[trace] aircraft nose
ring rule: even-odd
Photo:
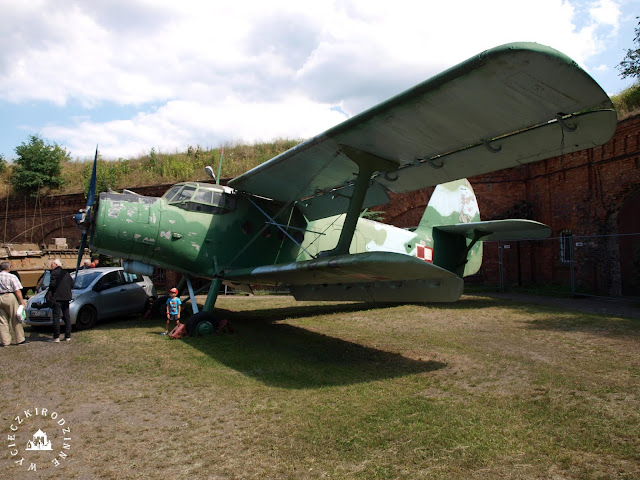
[[[153,254],[158,234],[159,214],[156,207],[158,199],[154,197],[147,197],[127,192],[122,194],[113,192],[103,192],[100,196],[92,240],[92,248],[109,255],[141,261],[148,261]]]

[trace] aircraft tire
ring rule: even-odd
[[[186,324],[187,333],[191,336],[202,336],[214,334],[217,330],[218,322],[214,315],[209,312],[200,312],[193,315],[187,319]]]

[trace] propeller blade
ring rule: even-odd
[[[94,205],[95,200],[96,188],[96,176],[98,153],[98,144],[96,148],[95,156],[93,165],[92,174],[90,181],[89,190],[87,196],[87,210]]]
[[[78,277],[78,273],[86,245],[87,234],[86,230],[82,232],[82,233],[77,262],[74,279],[74,288],[76,283]]]
[[[82,230],[81,241],[78,254],[77,264],[75,272],[74,286],[77,278],[84,251],[87,245],[87,241],[88,233],[91,227],[92,219],[92,208],[95,202],[96,192],[96,177],[97,171],[98,145],[96,145],[96,150],[93,165],[89,188],[87,195],[87,201],[84,213],[82,210],[74,216],[74,220],[78,227]]]

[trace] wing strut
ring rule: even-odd
[[[397,169],[398,165],[391,161],[346,145],[340,145],[341,152],[343,153],[358,166],[358,172],[352,195],[350,199],[345,220],[343,226],[337,245],[333,250],[322,252],[319,257],[348,254],[357,223],[367,191],[369,187],[372,174],[375,172],[390,172]]]
[[[252,200],[250,196],[246,196],[247,200],[257,209],[269,220],[268,224],[271,224],[275,226],[285,235],[291,240],[299,247],[303,250],[311,257],[313,258],[313,255],[311,254],[297,241],[279,224],[261,208],[257,204],[257,203]]]
[[[459,267],[464,267],[468,261],[468,255],[471,250],[480,239],[493,233],[494,232],[483,232],[476,229],[474,232],[472,240],[466,248],[464,252],[460,257],[460,259],[456,265],[458,271]],[[461,276],[462,276],[462,273],[457,273]]]

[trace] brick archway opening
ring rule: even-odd
[[[619,239],[622,292],[623,296],[640,296],[640,215],[637,214],[640,209],[640,190],[638,190],[629,196],[620,210],[619,225],[619,231],[621,235]]]

